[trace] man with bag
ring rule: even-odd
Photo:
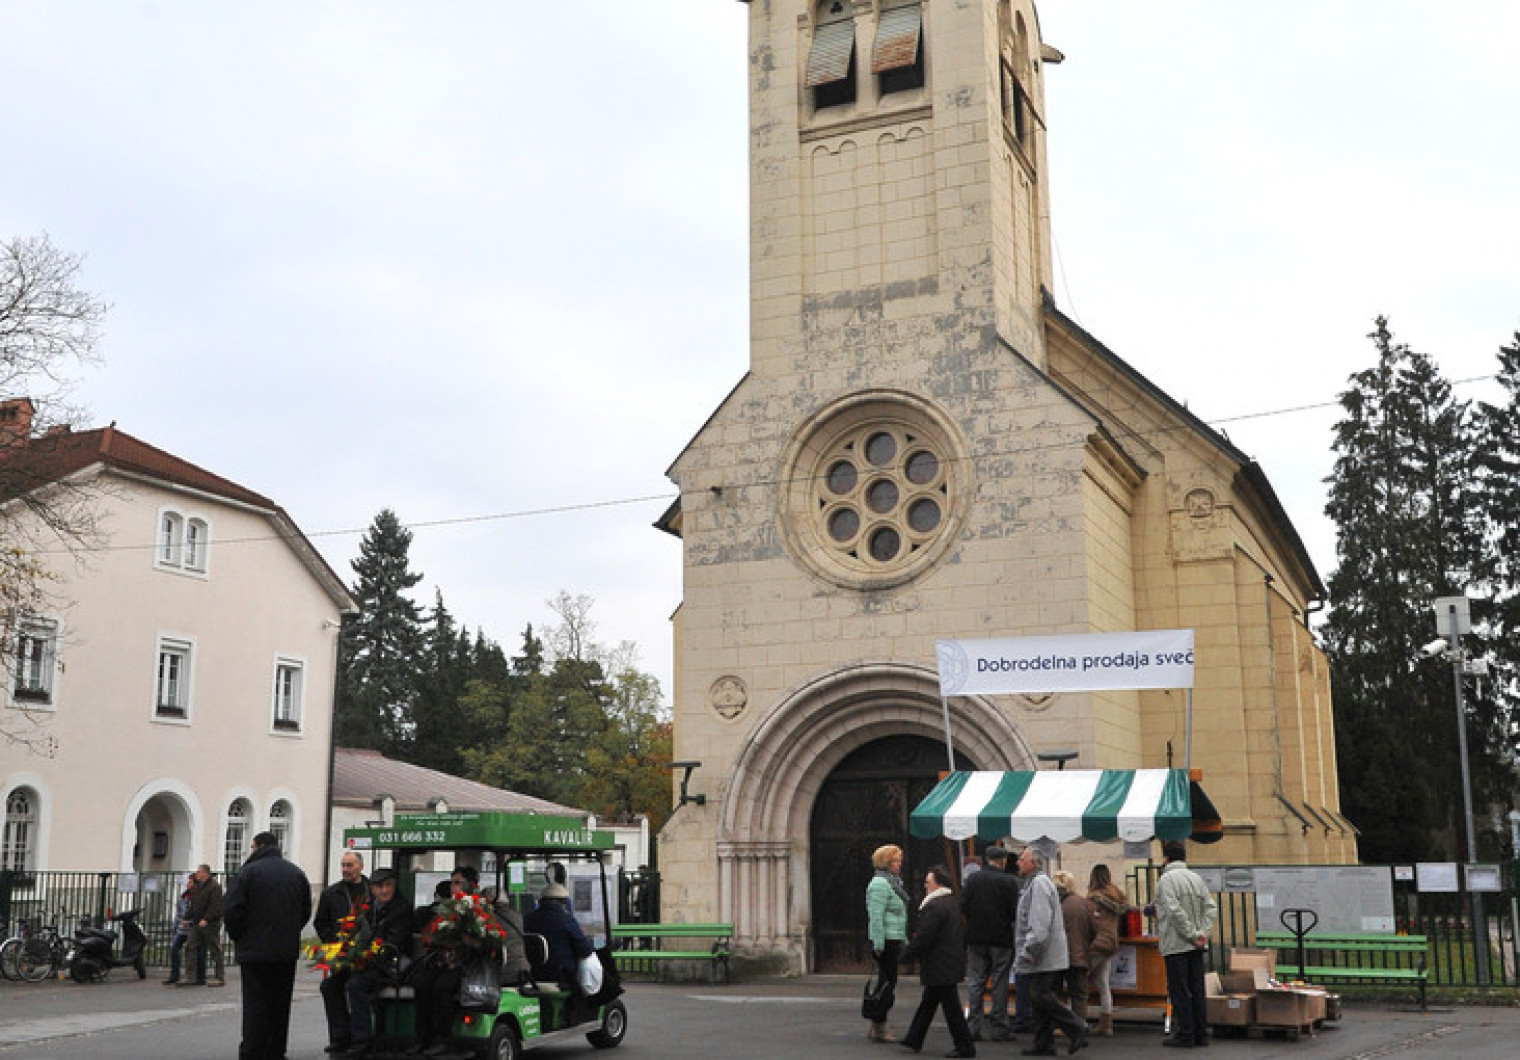
[[[1018,884],[1006,870],[1008,852],[1000,846],[992,846],[984,852],[984,868],[966,877],[960,901],[962,914],[965,918],[970,992],[970,1016],[968,1024],[974,1040],[981,1040],[983,1022],[990,1023],[990,1041],[1004,1041],[1012,1038],[1008,1010],[1009,980],[1014,954],[1014,928],[1019,898]],[[991,1017],[984,1015],[984,998],[989,977],[991,981]]]
[[[1163,1045],[1184,1048],[1208,1045],[1204,959],[1209,939],[1217,918],[1217,905],[1200,876],[1186,866],[1186,843],[1181,840],[1167,840],[1162,845],[1164,863],[1154,896],[1157,925],[1158,947],[1164,959],[1169,1000],[1172,1007],[1174,1033],[1163,1040]]]

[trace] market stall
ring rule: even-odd
[[[919,839],[940,836],[956,841],[978,838],[991,843],[1009,837],[1025,843],[1045,838],[1059,843],[1187,839],[1208,844],[1223,838],[1220,816],[1194,776],[1184,769],[1143,769],[1135,770],[958,771],[947,774],[910,815],[910,833]],[[1155,936],[1141,934],[1139,916],[1131,917],[1110,980],[1116,1003],[1133,1007],[1165,1007],[1166,1001],[1165,969]]]

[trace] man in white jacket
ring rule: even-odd
[[[1158,946],[1165,962],[1168,993],[1172,1009],[1173,1034],[1163,1040],[1163,1045],[1178,1047],[1206,1046],[1208,1042],[1204,963],[1209,938],[1217,919],[1217,905],[1201,878],[1185,865],[1186,846],[1183,840],[1168,840],[1162,846],[1164,863],[1154,897],[1157,922]]]
[[[1088,1044],[1088,1028],[1059,997],[1057,990],[1068,964],[1068,950],[1057,887],[1045,872],[1044,856],[1031,845],[1021,853],[1017,864],[1025,885],[1019,900],[1015,932],[1015,972],[1029,977],[1031,1003],[1035,1024],[1034,1037],[1031,1047],[1023,1050],[1023,1056],[1055,1056],[1054,1029],[1058,1026],[1069,1038],[1068,1055],[1073,1055]]]

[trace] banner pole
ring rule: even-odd
[[[951,727],[948,705],[948,697],[942,695],[942,712],[948,763],[948,768],[951,772],[955,772],[955,765]]]
[[[1185,745],[1184,768],[1191,770],[1191,756],[1193,729],[1193,689],[1191,685],[1187,690],[1187,699],[1185,733]]]

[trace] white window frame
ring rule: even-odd
[[[24,614],[17,619],[15,639],[10,648],[14,672],[9,675],[7,699],[16,708],[31,710],[56,710],[58,701],[59,653],[63,626],[61,621],[49,616]],[[41,643],[41,658],[34,652],[26,652],[27,646]],[[30,675],[31,681],[22,685]]]
[[[268,831],[276,837],[282,851],[287,858],[294,860],[293,846],[295,822],[295,812],[292,802],[286,798],[277,798],[270,804],[268,816]],[[284,815],[277,815],[276,811],[283,807]]]
[[[284,735],[299,735],[303,730],[304,721],[305,661],[296,657],[278,656],[274,662],[272,697],[271,731]]]
[[[159,509],[154,552],[154,564],[157,569],[168,572],[203,577],[208,573],[211,532],[209,520],[201,515],[167,507]]]
[[[37,841],[40,834],[38,824],[40,817],[40,795],[34,788],[21,784],[6,793],[3,808],[3,820],[0,824],[0,870],[26,873],[35,870],[37,854]],[[25,814],[13,816],[12,802],[19,798],[26,800]]]
[[[222,871],[229,878],[238,871],[251,852],[251,840],[253,833],[253,804],[246,798],[238,795],[228,803],[222,836]],[[236,853],[236,864],[231,856]]]
[[[154,663],[152,717],[157,721],[169,723],[187,724],[191,721],[193,700],[195,643],[192,638],[160,635],[157,641]],[[165,660],[172,657],[179,660],[177,675],[173,677],[175,694],[172,700],[165,700]]]

